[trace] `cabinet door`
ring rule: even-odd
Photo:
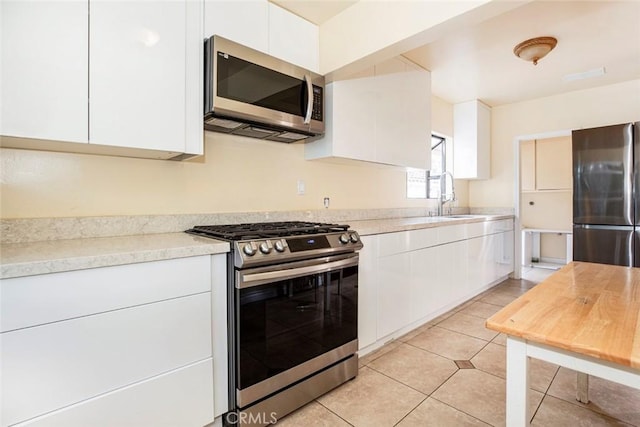
[[[523,141],[520,145],[520,166],[521,188],[522,191],[536,191],[536,173],[535,140],[530,140],[528,141]]]
[[[359,253],[358,286],[358,342],[360,350],[374,343],[377,338],[377,285],[378,281],[377,262],[377,244],[378,240],[377,236],[362,236],[362,240],[364,247]]]
[[[494,242],[495,240],[493,235],[487,235],[468,240],[468,261],[469,289],[470,293],[474,293],[490,284],[495,278],[495,267],[494,260],[496,252]]]
[[[269,3],[265,0],[205,0],[204,9],[204,33],[206,38],[217,35],[265,53],[269,52],[269,33],[268,29],[269,15]]]
[[[319,72],[319,31],[317,26],[276,5],[269,3],[269,54],[291,63],[315,72]]]
[[[508,231],[495,235],[501,241],[496,245],[500,250],[499,254],[500,256],[496,258],[497,266],[497,275],[496,279],[498,279],[508,275],[514,271],[514,231]]]
[[[421,320],[438,309],[440,305],[438,292],[439,284],[438,247],[430,247],[423,249],[411,252],[411,321],[413,322]]]
[[[572,188],[572,142],[571,137],[561,137],[536,140],[536,182],[538,190],[553,190],[564,189],[568,190]]]
[[[201,29],[197,22],[191,22],[187,25],[190,8],[197,7],[197,2],[175,1],[132,1],[123,2],[100,0],[92,0],[90,19],[90,115],[89,128],[90,142],[95,144],[141,148],[180,152],[186,151],[186,117],[188,88],[190,84],[201,84],[198,75],[189,75],[187,81],[187,30]]]
[[[407,92],[404,98],[404,110],[406,117],[407,125],[405,131],[406,144],[403,151],[404,155],[399,164],[402,166],[413,167],[423,169],[429,169],[431,164],[431,79],[430,72],[420,69],[413,69],[408,66],[406,76],[407,88]]]
[[[395,59],[376,67],[376,75],[373,82],[379,94],[379,99],[376,111],[376,162],[423,169],[429,168],[430,146],[430,100],[428,72],[411,69],[400,59]]]
[[[411,257],[410,253],[402,253],[378,258],[378,304],[377,339],[381,339],[386,336],[406,326],[411,323],[411,274],[410,261]]]
[[[88,142],[88,2],[74,1],[4,1],[0,3],[0,27],[2,43],[1,72],[0,135],[75,142]]]
[[[454,105],[454,176],[458,179],[488,179],[490,175],[490,108],[479,101],[475,100]]]
[[[327,155],[367,161],[375,161],[376,157],[375,137],[376,133],[375,119],[376,115],[376,106],[380,100],[377,93],[368,77],[330,83],[327,87],[326,114],[329,119],[327,124],[328,130],[324,138],[331,141],[333,152]]]

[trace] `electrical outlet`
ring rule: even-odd
[[[329,208],[330,204],[330,198],[328,197],[324,197],[323,202],[324,208]]]
[[[305,193],[306,187],[305,189],[305,184],[304,180],[298,180],[297,183],[297,194],[300,195],[304,195]]]

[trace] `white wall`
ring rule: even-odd
[[[0,218],[70,217],[81,216],[167,214],[323,209],[323,198],[328,195],[333,209],[358,209],[426,207],[427,201],[406,199],[406,175],[404,169],[361,163],[332,163],[324,161],[305,161],[303,144],[286,144],[205,132],[205,157],[180,162],[10,149],[0,149]],[[435,130],[448,135],[452,135],[452,106],[434,97],[432,122]],[[297,195],[297,179],[305,180],[306,195]],[[466,206],[466,191],[461,189],[458,193],[460,206]]]
[[[514,141],[517,137],[540,134],[557,131],[595,127],[640,120],[640,79],[617,84],[579,91],[517,103],[494,107],[492,111],[491,164],[491,176],[490,180],[473,181],[469,182],[469,207],[514,207],[515,175]]]

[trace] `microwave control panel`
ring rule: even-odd
[[[314,86],[313,87],[313,106],[311,118],[318,121],[323,121],[323,91],[322,87]]]

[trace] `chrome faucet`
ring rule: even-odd
[[[444,207],[445,203],[456,201],[454,183],[454,178],[451,172],[446,171],[441,174],[440,178],[440,182],[441,194],[439,199],[438,208],[438,216],[444,215]],[[451,192],[446,194],[446,178],[447,174],[451,179]]]

